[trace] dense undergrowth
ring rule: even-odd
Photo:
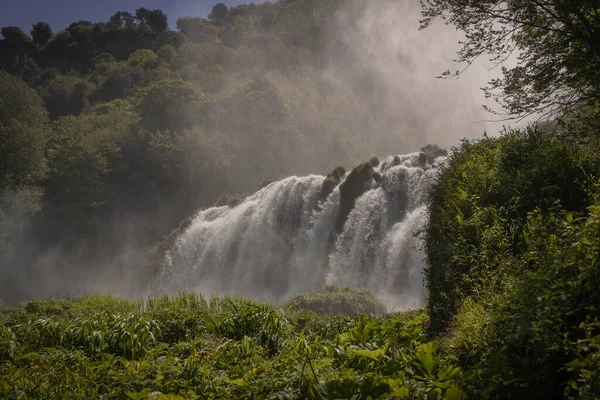
[[[429,342],[424,334],[427,318],[423,311],[400,314],[360,315],[327,315],[310,312],[282,311],[267,305],[240,299],[227,298],[206,300],[196,294],[181,294],[175,297],[156,298],[143,301],[129,301],[107,296],[80,297],[69,301],[32,301],[23,306],[2,311],[0,326],[0,397],[9,399],[72,398],[176,399],[180,398],[327,399],[442,398],[459,399],[467,388],[462,381],[463,371],[453,364],[453,358],[441,356],[438,342]]]
[[[426,273],[430,293],[428,305],[432,335],[442,335],[445,351],[457,357],[460,366],[477,373],[477,383],[482,397],[523,399],[596,398],[600,397],[600,322],[600,269],[598,262],[600,239],[599,154],[594,146],[579,144],[572,136],[552,135],[539,128],[519,132],[509,132],[499,138],[485,138],[475,141],[465,141],[450,157],[432,193],[431,216],[426,235],[426,249],[430,265]]]

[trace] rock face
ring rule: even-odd
[[[223,194],[217,201],[213,206],[216,207],[220,207],[227,206],[231,208],[235,207],[243,202],[248,196],[247,194]]]
[[[327,176],[323,182],[320,195],[319,196],[319,201],[324,201],[332,193],[335,188],[342,180],[345,175],[346,171],[344,167],[338,166],[331,172]]]
[[[421,148],[421,154],[424,154],[426,160],[429,164],[433,164],[438,157],[444,157],[448,155],[447,150],[440,147],[434,144],[429,144]]]
[[[354,207],[356,200],[369,189],[375,173],[371,163],[367,162],[361,164],[352,170],[346,179],[340,186],[340,208],[335,231],[340,232],[343,228],[348,216]]]

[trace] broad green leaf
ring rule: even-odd
[[[434,355],[433,355],[429,353],[418,352],[416,356],[419,361],[423,366],[427,372],[431,375],[435,369],[437,365],[437,361]]]
[[[439,347],[439,342],[435,341],[431,341],[433,342],[424,343],[419,346],[419,350],[418,351],[431,354],[435,353]]]
[[[374,360],[378,360],[377,359],[384,354],[384,349],[378,349],[374,350],[350,350],[349,353],[364,357],[370,358]]]
[[[256,373],[257,369],[253,368],[243,377],[238,379],[232,380],[229,382],[237,386],[242,387],[246,386],[254,374]]]
[[[468,397],[465,392],[456,386],[454,385],[453,385],[449,387],[444,395],[444,400],[464,400],[468,399]]]
[[[566,216],[566,220],[569,224],[573,222],[573,217],[572,213],[567,213]]]
[[[390,397],[394,399],[408,399],[410,394],[410,389],[406,387],[402,387],[398,389],[391,393]]]

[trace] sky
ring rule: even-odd
[[[127,11],[134,13],[137,8],[142,7],[153,9],[157,8],[162,10],[167,14],[171,28],[175,30],[175,24],[178,18],[184,16],[197,16],[206,17],[215,3],[222,2],[230,6],[251,2],[242,0],[100,0],[0,0],[0,27],[9,26],[17,26],[29,33],[33,24],[41,21],[49,23],[55,33],[67,27],[70,23],[83,20],[94,22],[106,21],[118,11]],[[254,0],[255,3],[260,3],[260,0]]]

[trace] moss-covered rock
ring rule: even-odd
[[[217,201],[214,205],[214,207],[220,207],[227,206],[231,208],[235,207],[243,202],[248,196],[247,194],[223,194]]]
[[[377,297],[367,289],[351,287],[340,288],[335,286],[327,286],[296,296],[286,301],[283,308],[294,311],[311,311],[320,314],[342,315],[367,314],[378,314],[385,313],[385,307]]]
[[[356,200],[369,189],[369,185],[373,179],[375,172],[372,166],[369,162],[365,162],[354,168],[345,180],[340,186],[340,209],[336,226],[336,231],[340,233],[351,211],[354,207]]]
[[[369,162],[374,168],[378,166],[379,166],[380,162],[379,158],[375,156],[369,160]]]
[[[259,190],[264,188],[274,182],[273,180],[267,179],[265,181],[264,179],[259,188]]]

